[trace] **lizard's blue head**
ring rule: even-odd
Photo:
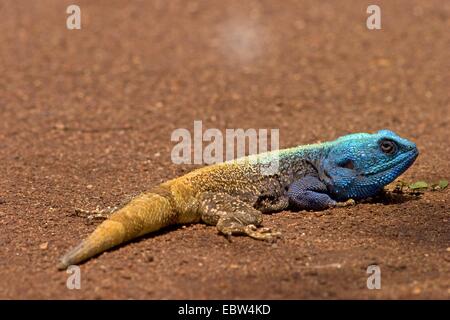
[[[374,134],[362,133],[353,134],[342,137],[330,143],[319,169],[321,180],[325,182],[332,196],[337,200],[344,200],[349,198],[360,199],[372,196],[378,192],[386,185],[394,180],[413,164],[418,155],[418,149],[414,143],[400,137],[391,131],[386,130],[382,130]]]

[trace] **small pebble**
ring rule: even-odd
[[[58,130],[66,130],[66,126],[65,125],[61,123],[56,123],[58,124],[55,124],[54,128]]]
[[[48,247],[48,242],[45,242],[41,244],[40,243],[39,248],[42,250],[46,250]]]
[[[421,289],[417,287],[415,288],[414,288],[412,292],[413,294],[417,295],[421,293]]]

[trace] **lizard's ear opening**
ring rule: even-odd
[[[340,166],[338,167],[346,168],[352,170],[354,169],[354,164],[352,160],[348,159],[346,159],[346,160],[338,164]]]

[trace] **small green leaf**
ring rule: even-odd
[[[444,189],[448,187],[448,183],[449,184],[447,180],[440,180],[438,186],[439,184],[440,189]]]
[[[418,181],[409,185],[409,189],[415,190],[418,189],[423,189],[428,188],[428,183],[427,183],[424,181]]]

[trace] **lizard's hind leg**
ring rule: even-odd
[[[202,221],[210,225],[216,225],[218,231],[228,237],[229,240],[232,235],[247,235],[255,239],[262,240],[271,240],[282,235],[278,232],[271,231],[269,228],[257,228],[261,226],[263,219],[262,213],[250,205],[239,199],[224,193],[217,193],[207,192],[202,195],[200,208],[202,215]]]

